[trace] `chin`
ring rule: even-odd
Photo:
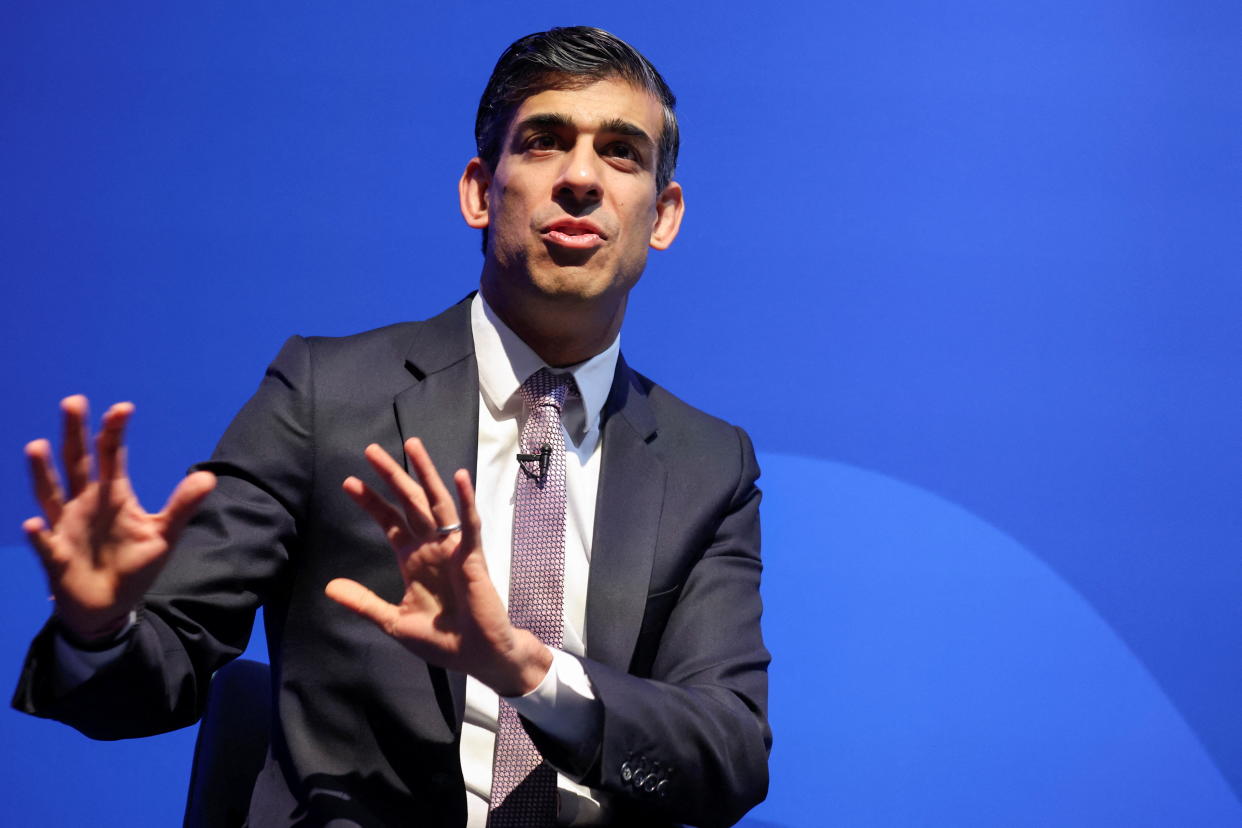
[[[642,270],[641,264],[637,269],[617,268],[615,264],[594,260],[577,263],[553,260],[539,263],[540,267],[531,269],[531,281],[538,290],[550,297],[588,301],[615,292],[627,292],[637,282]]]
[[[555,273],[536,275],[532,276],[532,286],[546,298],[568,302],[593,300],[606,293],[613,284],[612,280],[592,273],[574,273],[571,268],[561,268]]]

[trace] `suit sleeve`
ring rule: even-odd
[[[617,814],[651,824],[655,818],[706,826],[730,826],[766,796],[771,733],[767,720],[767,668],[770,658],[761,636],[760,555],[758,468],[749,438],[738,428],[739,471],[736,484],[711,539],[687,575],[661,637],[648,677],[637,676],[589,659],[582,660],[604,714],[598,743],[560,746],[538,733],[532,734],[546,756],[566,774],[607,793]]]
[[[201,716],[212,672],[245,650],[258,606],[274,592],[296,550],[298,526],[312,482],[311,398],[308,345],[300,337],[290,338],[269,368],[258,390],[230,425],[209,461],[196,467],[215,473],[219,481],[183,533],[151,591],[146,595],[126,648],[120,656],[64,695],[57,695],[52,688],[54,621],[43,628],[30,647],[13,700],[14,708],[41,717],[58,719],[94,739],[116,739],[150,735],[192,724]]]

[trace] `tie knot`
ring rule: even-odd
[[[538,407],[553,407],[559,415],[563,407],[566,397],[576,387],[572,375],[565,373],[555,373],[546,368],[542,368],[533,374],[522,384],[520,391],[526,408],[532,411]]]

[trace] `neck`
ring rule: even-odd
[[[584,361],[606,350],[618,336],[626,306],[624,294],[610,303],[601,297],[590,300],[574,297],[547,296],[533,291],[516,297],[498,288],[485,274],[481,284],[482,295],[497,316],[548,365],[558,367],[573,365]]]

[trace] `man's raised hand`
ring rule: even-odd
[[[472,675],[501,695],[518,696],[535,689],[551,665],[551,652],[529,631],[511,625],[506,609],[488,575],[482,548],[480,524],[469,474],[461,469],[453,476],[464,514],[462,518],[420,440],[411,437],[403,446],[422,485],[414,480],[380,445],[369,445],[364,454],[396,500],[395,506],[354,476],[344,480],[343,488],[373,519],[391,543],[406,589],[399,605],[389,603],[358,582],[342,578],[332,580],[324,590],[329,597],[365,617],[428,662]],[[460,531],[439,531],[461,523]]]
[[[44,516],[27,519],[22,526],[45,568],[59,622],[70,635],[82,642],[104,639],[121,628],[163,566],[170,548],[190,517],[215,484],[214,474],[196,471],[179,482],[161,513],[145,513],[133,492],[125,467],[124,429],[135,408],[129,403],[114,404],[104,415],[93,459],[89,445],[87,398],[77,395],[62,400],[63,424],[62,456],[68,488],[64,488],[54,465],[50,442],[41,438],[25,446],[35,495]]]

